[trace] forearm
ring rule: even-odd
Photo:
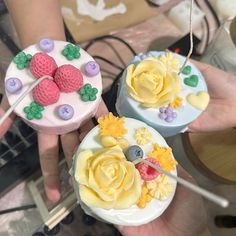
[[[6,3],[11,16],[19,38],[20,39],[21,47],[24,48],[32,44],[36,43],[39,39],[47,37],[54,39],[61,40],[65,40],[65,36],[62,16],[61,11],[60,4],[58,0],[22,0],[18,1],[14,0],[6,0]]]

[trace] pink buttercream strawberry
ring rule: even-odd
[[[56,72],[54,78],[55,83],[56,83],[60,90],[60,91],[68,93],[78,91],[83,85],[83,78],[82,74],[79,69],[71,65],[67,64],[59,67]]]
[[[46,106],[55,103],[59,100],[60,95],[60,91],[56,83],[49,79],[44,79],[33,89],[32,94],[34,101],[36,101],[38,104]]]
[[[138,170],[142,179],[146,181],[150,181],[154,179],[158,176],[159,176],[160,173],[156,170],[148,165],[142,162],[138,164],[137,167]],[[149,161],[150,162],[155,165],[159,166],[159,163],[155,160],[157,159],[151,158],[146,158],[145,160]]]
[[[54,59],[47,54],[42,52],[40,52],[35,54],[30,62],[30,72],[37,78],[39,78],[45,75],[49,75],[53,77],[57,68],[57,65]]]

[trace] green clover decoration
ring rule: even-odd
[[[13,62],[16,64],[18,69],[21,70],[25,68],[29,68],[29,62],[31,61],[32,57],[32,55],[28,54],[26,54],[26,53],[22,51],[20,52],[13,58]]]
[[[79,93],[81,97],[82,101],[86,102],[89,101],[95,101],[97,97],[96,96],[96,95],[98,92],[97,88],[93,88],[91,85],[91,84],[88,83],[86,84],[80,89]]]
[[[63,57],[64,55],[68,60],[72,61],[71,60],[80,58],[80,46],[78,45],[71,44],[67,44],[63,50],[62,53]]]
[[[24,107],[23,111],[26,113],[26,117],[28,120],[37,119],[39,120],[40,119],[44,116],[42,116],[42,110],[43,112],[44,108],[43,106],[39,104],[34,101],[30,103],[30,106],[28,106]]]

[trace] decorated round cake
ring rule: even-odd
[[[186,57],[170,52],[163,52],[151,51],[146,54],[142,53],[136,56],[131,64],[125,70],[120,80],[120,84],[116,106],[117,111],[119,115],[133,118],[141,120],[153,127],[164,137],[172,136],[185,130],[187,125],[197,118],[206,108],[209,102],[209,97],[205,80],[200,71],[189,60],[183,69],[182,67]]]
[[[128,226],[136,226],[148,223],[161,215],[169,205],[174,197],[176,186],[176,181],[160,173],[156,170],[143,162],[136,164],[132,161],[138,158],[143,158],[169,172],[176,176],[177,175],[176,166],[177,163],[172,155],[172,151],[160,134],[154,129],[142,122],[131,118],[119,117],[115,117],[111,112],[106,116],[100,117],[98,121],[99,125],[92,129],[83,140],[74,156],[72,168],[70,172],[72,176],[74,188],[79,203],[86,213],[94,217],[109,223]]]
[[[25,122],[36,130],[51,134],[64,134],[76,129],[84,122],[95,114],[101,99],[102,87],[102,83],[99,65],[95,61],[90,55],[77,45],[66,42],[47,39],[42,39],[36,44],[28,47],[15,56],[7,71],[5,81],[5,88],[8,99],[10,105],[13,105],[22,95],[26,94],[23,99],[14,109],[15,113],[22,118]],[[31,91],[27,92],[32,85],[38,80],[40,81]]]

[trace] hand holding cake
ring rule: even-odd
[[[59,2],[56,0],[49,1],[45,0],[32,2],[30,5],[28,1],[23,0],[19,2],[8,0],[6,3],[19,37],[20,44],[23,49],[28,47],[31,45],[37,45],[41,39],[51,39],[57,41],[65,41],[65,35],[62,16]],[[58,167],[59,147],[59,141],[61,140],[62,147],[67,161],[70,167],[71,160],[75,149],[79,143],[82,136],[84,136],[93,125],[92,121],[88,121],[81,126],[79,130],[69,132],[60,136],[53,134],[48,134],[41,132],[38,133],[38,141],[40,161],[46,193],[49,199],[53,201],[58,201],[60,198],[60,191]],[[29,118],[35,117],[28,122],[37,122],[36,116],[38,119],[41,115],[45,118],[45,111],[54,105],[50,105],[42,110],[42,106],[34,106],[35,104],[28,103],[25,107],[30,107],[25,109],[26,113],[22,114],[26,120],[28,114]],[[73,110],[71,113],[71,104],[66,103],[70,106],[63,107],[58,106],[58,113],[53,115],[58,118],[59,110],[65,119],[64,122],[69,124],[71,120],[67,119],[73,114]],[[0,127],[0,133],[1,137],[7,132],[14,118],[14,113],[12,113]],[[46,54],[50,54],[51,49],[54,53],[49,40],[43,40],[40,47],[36,47],[38,51],[42,52],[42,48],[44,48]],[[95,115],[96,118],[107,113],[107,108],[101,100]],[[1,117],[9,107],[6,96],[4,96],[2,102],[0,110]],[[89,71],[90,75],[94,76],[94,65],[86,66],[86,71]],[[26,53],[26,58],[23,54],[20,58],[24,63],[19,64],[19,68],[23,65],[27,65],[27,61],[24,61],[30,53]],[[86,94],[78,94],[79,98],[83,96],[86,100],[88,98],[87,91],[92,89],[88,88],[86,90]],[[64,64],[70,64],[70,61],[65,57],[63,58],[69,62]],[[90,77],[86,72],[84,77]],[[11,84],[18,84],[15,80]],[[43,19],[47,19],[47,25]],[[75,118],[76,114],[75,111],[73,117]],[[30,71],[27,69],[22,69],[25,71]],[[85,67],[83,67],[83,71],[85,72]],[[62,64],[58,63],[59,67]],[[60,98],[62,92],[60,92]],[[58,95],[53,98],[57,98]],[[83,103],[89,103],[91,101]]]
[[[15,113],[19,116],[32,127],[38,131],[49,134],[65,134],[77,129],[87,120],[95,115],[101,100],[102,87],[101,76],[98,64],[82,49],[78,45],[74,45],[70,43],[48,39],[41,39],[38,43],[27,48],[15,56],[7,71],[5,81],[6,94],[10,105],[18,104],[14,108]],[[42,79],[43,76],[45,78],[27,94],[29,86]],[[19,104],[18,101],[22,95],[23,99]],[[94,66],[94,70],[90,66],[92,62]],[[50,44],[50,50],[48,49]]]

